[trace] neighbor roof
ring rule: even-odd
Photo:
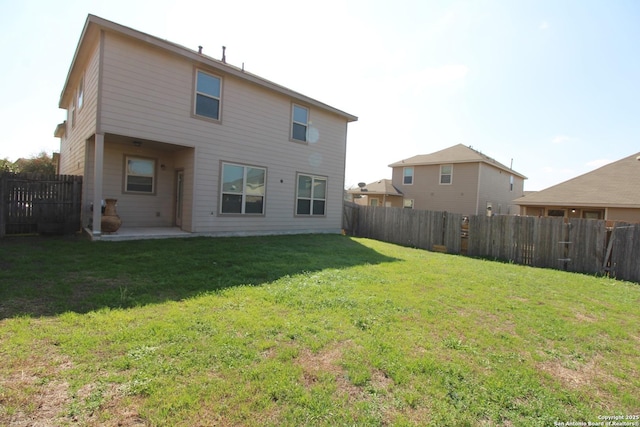
[[[74,69],[83,49],[89,49],[83,45],[85,40],[97,40],[100,30],[115,32],[132,38],[144,43],[169,51],[195,63],[200,63],[224,73],[228,74],[311,105],[333,113],[345,118],[349,122],[357,121],[357,117],[323,103],[265,79],[234,66],[182,46],[93,15],[89,14],[86,21],[71,64],[60,99],[59,108],[65,108],[68,104],[67,98],[72,95],[67,93],[70,85],[74,87],[78,77],[79,70]]]
[[[551,187],[514,200],[514,204],[532,206],[578,206],[601,207],[619,207],[640,208],[640,192],[637,185],[640,180],[640,152],[632,155]]]
[[[498,162],[494,159],[462,144],[456,145],[430,154],[418,155],[390,164],[389,167],[416,166],[445,164],[468,163],[474,163],[479,162],[487,164],[508,172],[526,180],[525,176]]]
[[[352,194],[361,194],[363,193],[377,195],[388,195],[401,196],[404,194],[392,185],[392,180],[388,179],[382,179],[369,184],[362,188],[354,188],[347,191]]]

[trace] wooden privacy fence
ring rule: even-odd
[[[610,276],[632,281],[640,282],[640,224],[624,224],[620,223],[615,225],[611,233],[605,256],[604,266],[609,272]]]
[[[415,210],[411,209],[382,207],[360,206],[350,203],[345,203],[344,226],[346,232],[353,235],[385,241],[402,245],[432,250],[439,250],[454,253],[461,253],[461,231],[462,215],[444,212]]]
[[[346,232],[355,236],[372,238],[402,245],[457,254],[501,260],[529,266],[558,269],[589,274],[606,274],[619,279],[640,282],[640,224],[629,224],[617,223],[610,227],[603,220],[569,219],[548,217],[494,216],[477,215],[464,218],[460,215],[443,212],[423,211],[408,209],[361,206],[345,203],[344,226]]]
[[[600,273],[603,269],[607,232],[604,221],[581,219],[571,219],[569,223],[560,217],[491,216],[470,216],[469,223],[469,237],[468,256],[492,258],[537,267],[563,269],[569,271],[588,273]]]
[[[3,171],[0,175],[0,236],[15,234],[46,233],[73,233],[79,231],[81,223],[82,176],[58,175],[49,176],[34,174],[16,174]]]

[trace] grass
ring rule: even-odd
[[[598,422],[602,416],[639,414],[640,406],[640,288],[637,284],[422,251],[370,240],[331,235],[314,235],[92,243],[75,239],[7,238],[0,241],[0,425],[283,425],[333,425],[544,426],[564,422]]]

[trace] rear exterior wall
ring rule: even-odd
[[[478,202],[478,210],[476,214],[486,214],[487,204],[491,204],[491,210],[492,214],[507,215],[517,215],[519,212],[519,207],[512,202],[516,199],[523,196],[524,179],[506,171],[481,162],[479,180],[480,184]],[[513,186],[510,184],[513,178]]]
[[[397,167],[393,168],[392,182],[398,189],[404,193],[404,199],[414,199],[414,209],[437,211],[444,211],[466,215],[475,214],[478,195],[478,163],[462,163],[460,164],[453,164],[451,184],[440,184],[440,165],[426,165],[414,166],[414,176],[412,184],[403,184],[403,167]]]
[[[205,65],[112,33],[103,36],[104,52],[99,132],[150,140],[193,148],[193,173],[185,177],[185,186],[191,178],[192,193],[184,203],[189,206],[190,231],[220,234],[246,234],[280,232],[339,232],[341,228],[347,122],[345,118],[309,105],[309,121],[320,133],[316,143],[299,143],[290,141],[292,99],[218,70],[208,69]],[[222,161],[266,168],[267,174],[264,216],[220,215],[220,182]],[[322,217],[295,216],[296,172],[327,177],[327,192],[326,215]],[[198,69],[218,76],[222,79],[221,120],[215,121],[194,117],[193,112],[195,73]],[[107,148],[105,142],[105,159],[111,165],[122,164],[122,154]],[[169,212],[170,201],[164,197],[151,208]],[[104,187],[106,192],[118,193],[122,177]],[[105,181],[122,173],[118,170],[108,171],[105,165]]]

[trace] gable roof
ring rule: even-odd
[[[639,152],[559,184],[514,200],[514,204],[538,206],[548,205],[567,206],[613,207],[640,208],[640,192],[637,185],[640,180],[640,152]]]
[[[168,51],[194,63],[198,63],[251,83],[292,98],[301,102],[333,113],[344,118],[349,122],[357,121],[357,117],[270,81],[237,67],[182,46],[96,16],[89,14],[86,21],[71,64],[60,98],[59,107],[65,109],[68,105],[68,97],[73,95],[69,93],[79,78],[77,75],[80,71],[76,69],[77,61],[91,40],[95,41],[99,36],[100,31],[114,32],[162,49]]]
[[[526,180],[525,176],[498,162],[496,160],[462,144],[458,144],[453,146],[430,154],[418,155],[387,165],[391,167],[415,166],[466,163],[484,163],[508,172]]]
[[[392,180],[388,179],[382,179],[369,184],[362,188],[355,188],[348,190],[348,193],[355,194],[361,194],[384,195],[401,196],[404,194],[392,185]]]

